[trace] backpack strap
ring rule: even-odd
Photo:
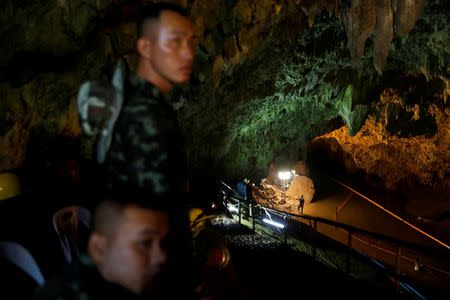
[[[127,73],[126,63],[121,59],[117,63],[114,73],[111,84],[106,86],[94,81],[88,81],[83,83],[80,87],[77,99],[77,107],[80,121],[83,132],[88,135],[96,138],[96,158],[99,163],[103,163],[110,146],[114,126],[119,116],[123,104],[124,96],[125,84]]]
[[[125,88],[126,74],[125,64],[121,58],[118,62],[112,78],[112,85],[114,92],[113,98],[110,107],[110,118],[107,119],[100,134],[99,139],[97,143],[97,161],[102,164],[105,161],[107,152],[108,152],[111,142],[114,126],[119,116],[121,109],[123,105]]]

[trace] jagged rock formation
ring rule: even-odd
[[[333,157],[338,158],[342,161],[342,165],[351,173],[356,174],[360,172],[381,178],[387,190],[394,190],[400,188],[412,188],[417,184],[431,186],[450,187],[450,110],[447,103],[449,81],[445,80],[435,84],[445,88],[435,91],[436,102],[426,100],[419,105],[418,103],[408,103],[408,94],[400,94],[404,91],[387,89],[382,92],[379,102],[375,103],[377,114],[369,117],[359,132],[353,137],[348,135],[346,126],[314,139],[313,143],[314,147],[326,147]],[[392,120],[398,120],[403,126],[394,128]]]
[[[75,99],[80,84],[86,79],[107,80],[116,56],[130,51],[134,32],[125,24],[119,23],[113,28],[99,28],[98,24],[113,1],[62,1],[41,3],[2,1],[0,17],[1,23],[6,25],[0,29],[0,39],[2,47],[0,49],[0,135],[0,170],[17,170],[23,166],[28,151],[37,151],[37,149],[28,149],[30,139],[41,139],[39,143],[43,147],[54,137],[64,137],[68,139],[79,139],[81,134],[76,110]],[[90,141],[85,141],[86,149],[84,155],[89,155]]]

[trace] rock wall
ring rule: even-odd
[[[398,6],[362,6],[362,1],[240,0],[228,1],[208,0],[176,1],[190,11],[200,42],[197,52],[195,68],[190,85],[179,90],[185,101],[178,114],[187,141],[191,176],[205,178],[218,176],[227,178],[266,177],[268,163],[276,159],[280,166],[306,158],[308,151],[318,145],[332,156],[340,158],[349,172],[357,170],[380,176],[388,188],[394,188],[403,180],[428,184],[447,184],[448,138],[448,79],[449,75],[448,22],[444,1],[391,1]],[[75,109],[74,100],[80,84],[86,80],[109,81],[116,59],[126,56],[132,67],[135,57],[133,52],[134,28],[132,21],[136,3],[149,1],[21,1],[3,0],[0,4],[0,171],[22,169],[30,156],[56,137],[79,142],[84,156],[90,158],[93,143],[81,134]],[[368,15],[376,19],[370,29],[360,26]]]

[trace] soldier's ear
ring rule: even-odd
[[[149,59],[151,55],[151,47],[152,43],[151,39],[145,36],[142,36],[137,40],[136,45],[139,56]]]
[[[103,263],[105,258],[106,244],[106,237],[102,234],[94,231],[90,236],[89,238],[87,250],[90,257],[92,258],[96,265],[100,267]]]

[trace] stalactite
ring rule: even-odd
[[[396,33],[399,37],[403,37],[411,31],[420,15],[427,0],[397,0],[397,6],[395,12],[395,29]]]
[[[426,3],[426,0],[378,0],[374,1],[354,0],[304,0],[300,5],[302,10],[307,17],[309,26],[312,27],[314,22],[315,16],[326,9],[330,17],[334,15],[342,18],[345,24],[351,58],[353,67],[357,67],[361,59],[364,55],[364,50],[366,41],[374,32],[374,65],[377,72],[381,74],[385,65],[394,33],[394,29],[397,36],[404,37],[411,31],[419,17]]]
[[[406,36],[412,29],[420,16],[427,0],[387,0],[367,1],[353,0],[349,2],[341,0],[336,3],[340,8],[345,25],[348,39],[348,45],[351,55],[353,68],[357,66],[360,60],[364,55],[364,46],[367,39],[375,29],[374,54],[374,64],[378,74],[382,73],[388,54],[391,42],[393,38],[394,29],[397,36],[402,37]]]
[[[315,17],[322,9],[324,4],[322,1],[306,1],[301,4],[301,8],[302,10],[308,18],[308,23],[309,27],[312,27],[314,23]]]
[[[358,66],[360,60],[364,54],[364,48],[366,40],[372,33],[375,27],[376,21],[376,6],[374,1],[353,0],[351,4],[350,8],[343,8],[343,14],[348,40],[348,46],[351,52],[352,64],[353,67]]]
[[[391,0],[377,0],[376,5],[376,26],[375,30],[374,53],[374,65],[377,72],[381,74],[385,64],[393,37],[393,13],[391,4]]]
[[[336,13],[337,3],[337,1],[333,0],[325,0],[325,4],[324,4],[328,12],[330,17],[335,13]]]

